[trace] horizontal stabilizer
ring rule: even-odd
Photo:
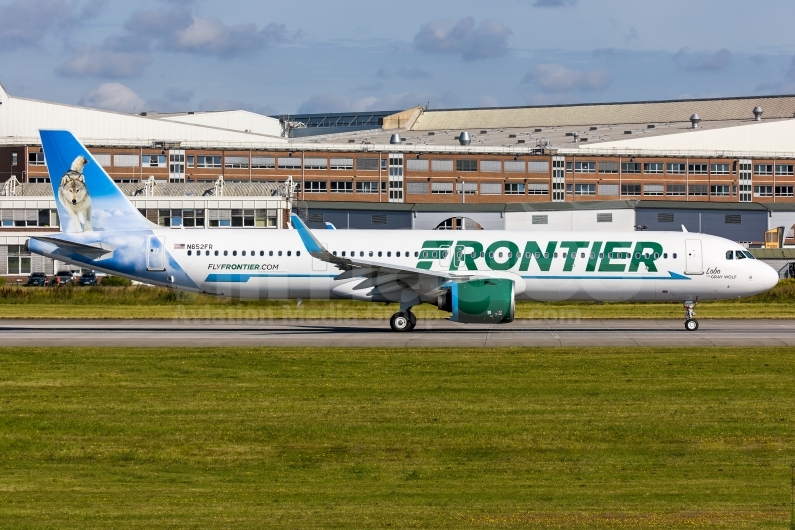
[[[108,245],[103,243],[97,243],[93,245],[89,245],[63,240],[58,238],[43,236],[39,236],[32,239],[46,243],[52,244],[58,247],[81,255],[92,260],[97,260],[112,254],[114,249]]]

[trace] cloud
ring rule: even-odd
[[[0,50],[11,51],[22,48],[37,46],[49,35],[57,31],[62,31],[71,27],[78,21],[95,16],[105,4],[104,0],[90,0],[84,4],[75,3],[64,0],[15,0],[0,8]]]
[[[684,70],[697,72],[718,71],[724,70],[730,66],[733,56],[725,47],[711,54],[704,54],[692,53],[689,48],[685,47],[674,54],[672,59],[678,67]]]
[[[522,80],[522,84],[531,84],[548,93],[558,93],[576,91],[591,91],[603,89],[610,85],[612,78],[611,74],[604,70],[594,70],[588,72],[570,69],[558,64],[540,64],[533,67]]]
[[[210,55],[226,58],[250,55],[265,48],[268,44],[286,39],[286,27],[282,24],[271,23],[260,29],[255,24],[251,23],[228,26],[217,18],[202,18],[192,13],[189,5],[173,5],[167,8],[136,12],[125,22],[125,26],[131,34],[149,38],[159,49],[172,52],[183,52],[201,55]]]
[[[140,97],[132,90],[124,85],[119,83],[103,83],[97,88],[84,93],[79,102],[79,105],[88,107],[114,111],[132,113],[141,110],[145,104],[144,100]]]
[[[761,65],[765,63],[766,59],[765,55],[759,54],[753,54],[748,57],[748,59],[752,62],[757,65]]]
[[[782,80],[774,82],[768,82],[759,84],[755,89],[756,93],[774,94],[791,93],[795,92],[795,56],[793,56],[790,62],[789,67],[785,73]]]
[[[450,19],[436,19],[424,24],[414,38],[415,47],[419,50],[428,53],[444,53],[461,54],[464,60],[469,61],[504,56],[508,51],[507,39],[513,32],[498,21],[492,20],[483,20],[477,25],[472,17],[467,17],[455,22]]]
[[[577,0],[535,0],[532,7],[550,8],[567,7],[575,5],[577,2]]]
[[[163,94],[166,100],[174,102],[188,102],[193,98],[194,94],[193,90],[183,89],[179,89],[175,87],[171,87]]]
[[[431,77],[430,73],[416,66],[411,68],[400,67],[397,71],[398,76],[403,78],[415,80],[420,79],[427,79]]]
[[[104,39],[102,45],[89,45],[73,50],[71,57],[55,69],[57,74],[67,77],[96,77],[114,79],[120,79],[136,77],[142,74],[145,69],[153,60],[146,43],[129,36],[125,38],[112,35]]]

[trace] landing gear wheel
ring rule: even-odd
[[[390,326],[393,331],[403,332],[412,329],[410,316],[409,318],[410,312],[399,312],[391,316],[390,322]]]
[[[685,322],[685,329],[688,331],[695,331],[698,329],[699,325],[697,320],[693,319],[687,319]]]
[[[408,313],[410,324],[410,328],[412,331],[415,327],[417,323],[417,317],[413,313],[409,311]]]

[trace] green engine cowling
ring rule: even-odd
[[[513,321],[515,311],[514,288],[514,282],[506,279],[485,279],[451,284],[445,293],[438,298],[437,306],[441,310],[452,312],[451,321],[464,323],[507,323]]]

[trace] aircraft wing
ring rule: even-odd
[[[334,280],[363,278],[362,282],[353,287],[354,291],[370,288],[377,290],[379,294],[385,294],[410,289],[418,295],[433,296],[438,292],[440,286],[449,282],[459,282],[473,279],[476,275],[463,271],[459,273],[444,271],[435,271],[392,264],[381,263],[362,259],[335,256],[322,245],[298,216],[293,214],[291,218],[292,223],[298,232],[309,254],[315,258],[332,264],[342,271]]]

